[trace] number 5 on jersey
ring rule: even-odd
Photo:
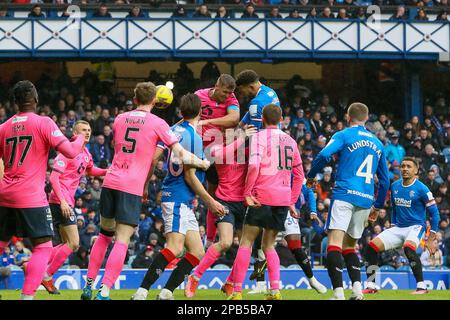
[[[134,128],[128,127],[125,134],[125,141],[132,143],[130,148],[128,148],[124,146],[122,148],[122,152],[127,153],[134,153],[136,148],[136,139],[130,137],[130,132],[139,132],[140,130],[140,128]]]

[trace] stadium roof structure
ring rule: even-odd
[[[175,18],[147,18],[143,19],[111,18],[106,19],[89,17],[64,19],[60,18],[32,19],[34,18],[9,17],[0,19],[0,57],[6,59],[31,58],[56,59],[60,58],[87,59],[99,58],[118,59],[173,59],[262,60],[276,60],[291,61],[325,59],[392,59],[415,60],[438,60],[440,55],[450,51],[450,25],[448,21],[394,21],[382,20],[377,22],[361,20],[315,19],[292,20],[288,19],[227,19]]]

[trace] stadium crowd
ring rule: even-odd
[[[425,100],[422,122],[417,114],[406,122],[386,114],[371,114],[367,126],[385,145],[391,182],[400,178],[400,163],[404,156],[415,156],[420,162],[420,178],[434,194],[440,213],[439,231],[435,245],[440,249],[431,257],[425,249],[421,257],[423,265],[428,268],[439,268],[447,266],[450,246],[450,193],[448,189],[450,182],[450,106],[443,94],[435,100]],[[103,68],[100,64],[92,70],[86,69],[82,77],[74,81],[64,69],[57,78],[44,73],[36,83],[39,94],[39,114],[49,116],[56,122],[63,133],[70,137],[76,120],[82,119],[90,123],[92,130],[91,141],[87,146],[92,154],[94,163],[99,167],[106,168],[110,165],[114,153],[112,137],[112,124],[116,115],[133,108],[132,98],[116,88],[113,76],[105,77]],[[345,98],[332,101],[327,94],[308,87],[299,75],[295,75],[277,90],[283,109],[282,129],[296,140],[301,153],[305,173],[310,169],[312,160],[328,142],[334,133],[346,127],[345,110],[348,103]],[[152,257],[165,246],[163,219],[161,215],[160,200],[162,182],[167,172],[164,161],[160,161],[151,179],[148,202],[143,203],[139,225],[130,243],[126,263],[129,268],[146,268],[152,263]],[[75,209],[81,245],[77,253],[71,255],[67,265],[87,268],[89,252],[99,233],[99,202],[103,178],[82,177],[76,195]],[[335,168],[333,163],[319,175],[319,184],[314,192],[316,200],[315,206],[320,221],[311,220],[310,213],[314,207],[303,206],[300,224],[304,243],[310,255],[320,259],[320,264],[324,264],[326,241],[325,223],[333,189]],[[195,79],[187,64],[181,63],[175,77],[174,104],[166,109],[153,109],[171,125],[180,119],[176,101],[182,95],[203,87],[212,86],[221,72],[213,62],[207,62],[202,71],[200,79]],[[30,243],[23,239],[14,238],[9,248],[0,258],[0,277],[6,277],[12,266],[23,267],[30,257]],[[385,209],[381,210],[377,222],[367,227],[358,247],[358,253],[363,266],[367,242],[390,226],[391,207],[387,196]],[[16,112],[15,107],[9,100],[9,89],[24,76],[17,72],[9,83],[0,83],[0,123],[4,122]],[[407,268],[407,260],[401,250],[390,250],[380,255],[378,263],[386,269]],[[297,263],[290,253],[285,239],[279,239],[276,248],[284,267]],[[200,201],[195,201],[194,210],[199,221],[201,237],[205,244],[206,206]],[[233,245],[229,251],[219,259],[217,263],[232,266],[239,244],[236,236]],[[155,71],[151,71],[147,80],[160,84],[166,79]],[[47,181],[56,155],[54,152],[49,156]],[[240,101],[242,115],[246,110],[247,101]],[[50,194],[51,184],[47,182],[46,192]]]
[[[373,13],[365,11],[367,6],[373,4],[390,8],[387,12],[394,11],[389,20],[395,21],[410,20],[419,20],[426,21],[430,20],[443,21],[448,21],[448,0],[325,0],[317,0],[313,1],[305,0],[253,0],[249,1],[239,0],[215,1],[201,1],[195,1],[195,8],[185,6],[181,4],[177,4],[172,13],[172,17],[181,18],[217,18],[224,19],[231,18],[254,19],[261,18],[280,19],[284,16],[280,13],[285,13],[284,18],[288,19],[356,19],[365,20]],[[79,1],[63,0],[13,0],[12,4],[34,4],[27,17],[38,19],[53,18],[66,18],[71,16],[69,4],[89,5],[98,4],[98,9],[87,9],[87,17],[100,18],[113,18],[109,8],[114,9],[116,5],[130,5],[129,12],[126,18],[136,18],[143,19],[152,17],[151,9],[141,8],[140,1],[129,1],[119,0],[106,2],[83,0]],[[18,7],[1,6],[0,11],[0,18],[14,16],[14,10]],[[47,3],[61,5],[66,5],[66,9],[59,13],[60,10],[43,8],[40,4]],[[150,1],[149,3],[158,6],[164,1]],[[428,12],[433,12],[437,15],[432,18],[428,18]],[[213,4],[215,9],[211,11],[207,4]]]

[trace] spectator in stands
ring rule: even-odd
[[[14,256],[16,266],[25,267],[30,258],[32,253],[29,249],[25,247],[22,241],[17,241],[15,245]]]
[[[4,284],[4,289],[9,289],[9,278],[11,275],[11,268],[14,264],[14,255],[11,251],[10,247],[6,246],[2,255],[0,255],[0,280],[2,280]]]
[[[438,268],[443,266],[443,254],[441,250],[439,249],[438,240],[433,240],[431,250],[435,250],[434,254],[431,254],[429,250],[424,250],[421,255],[420,260],[422,264],[425,268],[431,269]]]
[[[220,18],[224,19],[231,18],[231,14],[230,13],[225,7],[226,6],[220,5],[222,6],[219,6],[216,12],[216,17],[214,18]]]
[[[390,162],[396,161],[400,164],[406,154],[406,152],[403,146],[399,144],[399,136],[395,133],[391,138],[391,144],[385,147],[385,151],[387,160]]]
[[[99,216],[96,212],[95,210],[89,209],[87,215],[85,219],[85,224],[87,225],[92,223],[93,224],[97,226],[98,226],[100,221]]]
[[[295,9],[292,9],[289,14],[286,18],[287,19],[302,19],[302,18],[298,10],[298,9],[293,8]]]
[[[430,169],[432,165],[437,165],[440,157],[439,156],[432,144],[427,144],[424,149],[424,153],[422,155],[422,163],[425,170],[429,170]]]
[[[282,19],[282,17],[279,11],[279,7],[275,6],[272,6],[270,11],[266,16],[266,18],[277,19]]]
[[[323,132],[323,122],[321,119],[321,115],[319,111],[315,111],[317,112],[314,112],[312,117],[309,122],[311,131],[313,135],[314,138],[316,138],[322,134]]]
[[[37,5],[34,5],[31,11],[28,15],[29,18],[46,18],[45,12],[44,14],[42,11],[42,9],[40,5],[36,4]]]
[[[113,133],[110,125],[105,125],[103,131],[103,135],[105,139],[105,143],[108,147],[110,149],[110,153],[113,155],[114,154],[113,137]]]
[[[101,183],[99,179],[97,178],[96,177],[93,181],[92,186],[88,189],[91,193],[92,195],[92,199],[95,201],[100,201],[100,196],[102,188],[101,187]]]
[[[335,17],[333,13],[331,11],[330,6],[329,8],[328,6],[324,8],[320,17],[320,18],[329,19],[333,18],[334,19]]]
[[[112,16],[109,12],[107,5],[105,3],[101,3],[98,9],[92,16],[96,18],[112,18]]]
[[[80,247],[76,253],[72,254],[69,258],[69,265],[71,266],[75,266],[81,269],[87,269],[88,267],[89,262],[88,255],[88,251],[84,246],[80,246]]]
[[[310,9],[306,18],[309,19],[313,19],[317,18],[317,9],[314,7]]]
[[[332,190],[334,185],[334,181],[331,180],[331,167],[326,167],[330,169],[325,170],[324,168],[323,178],[317,185],[316,190],[318,194],[318,199],[322,200],[323,201],[328,198],[331,198]]]
[[[436,21],[448,21],[448,14],[446,10],[441,10],[437,16],[436,19]],[[442,3],[442,0],[441,1]]]
[[[255,7],[252,3],[248,3],[250,4],[247,4],[243,13],[241,17],[241,18],[245,19],[252,18],[259,18],[259,17],[255,12]]]
[[[138,231],[139,239],[141,243],[145,243],[149,238],[150,234],[151,227],[152,229],[153,222],[152,218],[148,217],[145,212],[141,212],[140,215],[138,226]]]
[[[11,17],[11,16],[8,11],[7,8],[8,7],[0,7],[0,18]]]
[[[85,226],[85,220],[83,215],[77,215],[76,220],[77,218],[77,226],[79,234],[84,228]]]
[[[435,174],[434,170],[430,170],[432,169],[428,170],[426,179],[424,180],[424,184],[428,187],[433,194],[434,195],[436,195],[439,189],[439,185],[435,180]]]
[[[186,17],[187,15],[185,11],[185,8],[181,5],[177,5],[176,9],[173,12],[172,17],[179,17],[177,18]]]
[[[205,4],[201,4],[200,6],[193,15],[193,17],[200,18],[211,18],[211,13],[210,13],[207,5]]]
[[[338,19],[347,20],[349,19],[349,15],[348,17],[347,12],[345,8],[340,8],[338,12],[338,14],[336,18]]]
[[[145,16],[145,15],[142,11],[140,7],[135,5],[136,6],[133,6],[129,13],[126,17],[127,18],[144,18]]]
[[[307,6],[309,4],[309,0],[299,0],[299,5],[303,6]]]
[[[143,252],[142,252],[136,257],[132,263],[132,268],[134,268],[139,269],[137,268],[145,269],[149,268],[149,267],[152,263],[153,262],[154,250],[152,246],[148,245]]]
[[[94,164],[99,167],[100,166],[102,161],[106,161],[107,164],[110,164],[112,157],[111,158],[111,153],[109,148],[105,143],[105,137],[102,135],[97,135],[95,143],[93,143],[91,152],[92,154]]]
[[[415,20],[428,21],[428,17],[426,12],[425,9],[421,8],[419,9],[418,10],[416,16],[414,18]]]
[[[405,11],[405,7],[403,5],[399,5],[396,10],[396,13],[395,13],[391,16],[389,20],[393,20],[391,21],[398,20],[406,20],[408,19],[407,15]]]
[[[91,241],[94,236],[98,235],[98,230],[96,226],[97,225],[90,223],[92,224],[88,224],[85,229],[83,229],[80,233],[80,246],[86,247],[90,247]]]

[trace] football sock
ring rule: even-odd
[[[342,255],[342,249],[336,246],[328,246],[327,251],[327,267],[328,273],[332,283],[334,289],[338,288],[343,287],[343,278],[342,274],[343,270]]]
[[[112,236],[108,236],[101,232],[98,237],[93,246],[91,251],[89,261],[87,274],[87,278],[95,280],[97,276],[102,264],[108,247],[112,241]]]
[[[151,286],[159,277],[169,263],[176,258],[174,254],[167,248],[164,248],[154,259],[152,263],[148,269],[142,282],[140,286],[142,288],[149,290]]]
[[[51,277],[55,274],[64,263],[67,259],[72,253],[72,249],[66,244],[62,244],[56,253],[53,259],[47,269],[47,274],[50,278]]]
[[[358,257],[354,249],[343,250],[343,255],[347,270],[349,276],[352,282],[353,283],[357,282],[361,282],[360,262]]]
[[[45,273],[52,250],[53,246],[51,241],[50,241],[37,245],[33,248],[31,257],[27,265],[25,273],[24,286],[23,284],[22,294],[26,296],[34,296],[36,291],[38,288],[44,277]]]
[[[251,248],[243,246],[240,246],[233,266],[234,272],[234,292],[242,292],[242,284],[244,280],[250,263],[251,253]]]
[[[269,249],[264,252],[266,257],[269,281],[271,290],[279,290],[280,274],[280,262],[279,257],[276,251],[272,248],[273,249]]]
[[[215,247],[215,245],[211,245],[208,249],[205,255],[202,259],[200,263],[194,272],[194,275],[199,279],[203,276],[204,272],[221,256],[221,254]]]
[[[173,271],[171,275],[164,288],[173,292],[184,280],[188,276],[194,267],[195,268],[199,263],[199,259],[193,255],[188,252],[177,264],[176,268]]]
[[[65,243],[62,243],[58,245],[54,247],[53,247],[51,255],[49,259],[49,263],[50,265],[53,260],[58,251],[62,246]]]
[[[375,283],[375,278],[378,267],[378,248],[371,242],[370,242],[368,247],[367,248],[366,257],[367,261],[366,272],[367,277],[367,281]]]
[[[410,266],[417,283],[422,282],[423,282],[423,276],[422,265],[419,257],[416,252],[416,249],[407,245],[404,247],[404,251],[406,256],[409,261]]]
[[[122,271],[127,252],[128,248],[128,244],[119,240],[116,240],[106,263],[104,276],[102,282],[104,284],[110,288],[112,288],[117,279]]]
[[[305,274],[309,279],[313,277],[313,274],[311,264],[309,259],[305,251],[302,247],[301,242],[300,240],[289,240],[288,242],[288,246],[291,251],[293,254],[297,262],[302,269]]]

